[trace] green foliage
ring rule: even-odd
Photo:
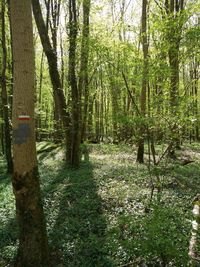
[[[90,162],[82,162],[80,170],[74,171],[64,168],[63,161],[63,150],[59,147],[46,151],[53,144],[46,142],[42,142],[37,145],[39,151],[38,158],[40,163],[39,167],[47,226],[51,255],[51,260],[54,267],[62,265],[72,267],[113,267],[133,262],[133,266],[139,265],[142,261],[151,266],[161,266],[165,261],[165,266],[186,266],[188,260],[187,256],[190,236],[192,213],[192,199],[200,189],[199,175],[200,169],[198,161],[189,165],[183,166],[178,162],[165,164],[157,167],[151,172],[152,178],[156,180],[154,176],[160,176],[162,188],[159,199],[155,189],[151,206],[149,206],[150,193],[151,189],[149,185],[149,174],[146,166],[135,164],[135,150],[130,146],[122,145],[118,146],[101,144],[97,145],[87,144]],[[9,177],[3,175],[5,164],[1,160],[0,205],[0,233],[1,237],[0,246],[0,266],[4,266],[12,260],[16,253],[17,241],[17,229],[14,217],[14,200],[11,188]],[[198,159],[200,150],[199,145],[195,144],[184,148],[195,153]],[[161,153],[162,145],[156,150]]]
[[[153,211],[147,217],[144,221],[143,232],[144,234],[141,247],[145,257],[150,264],[155,264],[162,263],[162,265],[166,265],[173,264],[173,266],[183,266],[183,262],[184,263],[188,262],[188,245],[190,225],[182,218],[186,215],[176,208],[172,206],[171,207],[166,205],[156,205],[152,207]]]
[[[5,174],[6,167],[4,162],[1,157],[0,160],[0,252],[0,266],[4,267],[5,265],[6,267],[6,262],[10,261],[15,257],[16,253],[18,231],[15,219],[14,220],[15,214],[15,210],[14,197],[12,193],[12,190],[11,181],[10,177]]]
[[[146,217],[131,215],[120,215],[116,226],[112,228],[108,234],[109,235],[110,249],[121,263],[126,262],[130,262],[134,260],[139,263],[142,260],[153,266],[171,266],[183,266],[184,263],[188,262],[188,244],[190,224],[185,222],[183,219],[184,214],[182,214],[179,210],[163,205],[154,205],[150,212]]]

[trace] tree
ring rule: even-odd
[[[11,22],[12,42],[14,69],[13,108],[12,113],[13,135],[13,155],[14,171],[12,179],[13,190],[15,195],[17,219],[19,227],[19,243],[18,252],[15,264],[16,267],[23,267],[49,266],[48,261],[48,249],[44,215],[41,200],[39,179],[36,154],[34,111],[35,94],[34,85],[35,81],[34,74],[34,59],[33,36],[32,23],[31,0],[14,0],[10,2],[11,14]]]
[[[69,134],[70,127],[70,118],[69,114],[67,110],[66,100],[64,94],[60,77],[57,65],[57,59],[56,52],[52,46],[50,42],[50,37],[49,39],[47,28],[45,25],[44,19],[43,18],[39,0],[32,0],[32,4],[34,16],[37,26],[41,41],[44,51],[48,61],[49,71],[50,76],[53,88],[53,93],[54,101],[56,108],[57,106],[59,107],[58,111],[62,120],[65,132],[66,152],[66,160],[68,165],[72,165],[71,164],[70,158],[71,152],[70,132]]]
[[[71,148],[70,163],[71,167],[76,168],[78,168],[80,163],[80,156],[79,156],[81,132],[80,131],[81,129],[80,124],[81,116],[80,93],[78,89],[77,79],[76,74],[76,56],[77,38],[78,30],[77,11],[76,0],[70,0],[69,3],[69,63],[68,68],[69,84],[71,89],[72,101],[72,116],[71,139]]]
[[[7,164],[7,171],[8,173],[12,173],[13,169],[12,155],[11,148],[11,137],[10,132],[9,111],[8,95],[7,90],[7,79],[6,75],[7,63],[7,56],[6,39],[5,18],[5,0],[2,0],[1,5],[1,33],[2,53],[3,60],[2,65],[1,79],[2,95],[2,101],[3,113],[4,127],[5,147],[5,152]]]
[[[172,116],[179,117],[179,111],[178,109],[179,105],[178,101],[179,97],[179,56],[180,42],[181,40],[183,23],[184,21],[181,15],[184,9],[184,0],[170,0],[170,2],[167,0],[165,2],[165,7],[167,15],[167,19],[169,20],[169,25],[168,23],[166,38],[169,46],[168,53],[170,69],[170,109]],[[178,136],[178,131],[177,127],[174,127],[172,134],[173,143],[172,148],[169,152],[169,157],[175,157],[175,147],[180,148],[180,142]]]
[[[46,15],[46,30],[50,29],[52,42],[52,47],[56,57],[56,69],[58,69],[58,54],[57,50],[58,42],[58,31],[59,25],[61,4],[61,0],[47,0],[49,1],[45,1],[47,17]],[[57,97],[55,95],[54,100],[54,142],[59,142],[62,138],[62,117],[59,111],[59,101]],[[63,88],[63,83],[61,79],[61,88]]]
[[[89,32],[90,34],[89,28],[90,24],[89,20],[90,16],[90,9],[91,1],[89,0],[83,0],[83,26],[82,33],[81,54],[81,59],[80,68],[79,81],[78,86],[80,94],[80,99],[83,95],[83,105],[82,120],[81,139],[82,141],[86,139],[86,132],[87,124],[88,110],[89,90],[88,69],[89,48]]]
[[[146,96],[148,81],[148,49],[147,30],[147,0],[143,0],[142,9],[142,37],[143,57],[143,67],[142,86],[140,104],[141,112],[141,116],[143,120],[145,119],[146,111]],[[140,131],[140,138],[138,148],[137,156],[137,160],[139,163],[143,163],[144,161],[144,132],[145,128],[144,123],[143,121],[142,124]]]

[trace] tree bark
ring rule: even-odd
[[[7,89],[7,79],[6,75],[7,63],[7,52],[6,43],[5,22],[5,0],[2,0],[1,7],[1,32],[2,52],[2,69],[1,76],[2,96],[3,117],[4,122],[3,131],[4,129],[5,149],[5,153],[7,165],[7,173],[12,173],[13,169],[12,153],[11,148],[11,137],[10,133],[9,112],[9,107]]]
[[[99,96],[98,94],[95,100],[95,137],[94,141],[97,143],[100,143],[100,136],[101,138],[100,133],[100,105],[99,100]]]
[[[93,96],[89,96],[88,114],[88,118],[87,131],[88,132],[87,135],[89,141],[93,141],[95,137],[93,124],[94,110],[94,104],[96,97],[96,92]]]
[[[170,71],[170,110],[173,117],[179,117],[178,103],[179,91],[179,51],[183,24],[180,19],[180,16],[182,11],[184,7],[184,0],[170,0],[170,6],[168,3],[166,7],[168,17],[170,18],[170,24],[168,27],[169,31],[167,37],[169,45],[168,55],[169,59]],[[180,148],[180,140],[177,126],[172,133],[171,133],[173,141],[172,149],[169,152],[168,156],[172,157],[170,158],[175,158],[175,148]]]
[[[82,120],[81,137],[81,141],[84,141],[86,138],[86,130],[87,124],[88,110],[89,90],[88,69],[89,48],[89,27],[90,7],[91,1],[89,0],[83,0],[83,26],[82,33],[81,54],[81,61],[80,65],[79,82],[78,86],[79,88],[80,98],[83,97]]]
[[[58,33],[59,22],[60,16],[60,12],[61,0],[50,0],[50,2],[46,5],[47,7],[47,14],[52,14],[50,15],[52,16],[49,15],[49,19],[47,16],[47,21],[46,26],[49,22],[50,26],[52,39],[52,45],[56,58],[56,69],[58,69],[58,62],[57,57],[58,53],[57,53]],[[61,141],[62,139],[62,130],[61,115],[59,112],[59,101],[56,96],[55,98],[54,105],[54,142],[57,143]],[[61,88],[63,88],[63,85],[62,80],[60,80],[61,84]]]
[[[56,54],[54,50],[51,45],[47,30],[47,28],[45,25],[40,6],[39,0],[32,0],[32,4],[33,10],[34,15],[38,30],[43,48],[48,61],[49,68],[49,72],[53,88],[54,102],[56,106],[58,102],[59,109],[59,113],[61,117],[65,132],[66,152],[66,158],[67,164],[71,165],[71,156],[70,158],[71,153],[70,130],[70,116],[68,112],[67,111],[66,99],[65,98],[59,73],[57,66],[57,59]]]
[[[39,90],[38,103],[39,111],[41,110],[42,106],[42,92],[43,80],[43,76],[44,60],[44,52],[42,51],[41,59],[40,63],[40,67],[39,82],[38,88]],[[41,141],[41,132],[42,124],[42,120],[40,112],[39,113],[39,114],[37,118],[36,125],[37,125],[36,138],[37,141]]]
[[[112,113],[112,127],[113,125],[112,133],[113,143],[117,143],[118,141],[119,136],[118,129],[118,122],[119,106],[120,92],[118,83],[115,79],[114,77],[119,75],[119,72],[110,64],[107,66],[109,67],[108,72],[109,70],[109,79],[111,91],[111,95]],[[119,57],[118,58],[119,60]]]
[[[32,23],[31,0],[13,0],[10,2],[11,10],[11,20],[12,42],[14,69],[14,80],[13,103],[12,121],[13,127],[13,156],[14,170],[12,179],[13,191],[15,196],[17,221],[19,226],[19,244],[15,267],[23,267],[49,266],[48,257],[48,247],[44,215],[41,201],[39,180],[37,164],[35,136],[34,109],[35,96],[34,83],[35,83],[33,35]]]
[[[148,77],[148,49],[147,30],[147,8],[148,0],[143,0],[142,9],[142,37],[143,57],[143,70],[142,85],[141,96],[140,101],[141,117],[144,121],[145,118],[146,112],[146,97],[147,93]],[[142,163],[144,162],[144,139],[145,127],[144,122],[141,122],[142,124],[140,131],[140,138],[138,143],[137,162]]]
[[[81,121],[81,104],[80,93],[78,89],[77,79],[76,74],[76,54],[77,40],[78,28],[76,4],[76,0],[70,0],[69,3],[69,64],[68,66],[69,84],[71,88],[72,102],[72,117],[71,140],[71,152],[70,163],[71,167],[76,168],[78,168],[80,164],[80,143],[81,135],[80,131],[81,129],[80,125]]]

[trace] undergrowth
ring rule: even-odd
[[[179,161],[164,163],[157,167],[151,166],[150,173],[147,165],[139,165],[135,163],[135,153],[132,147],[120,145],[88,145],[89,158],[82,160],[81,168],[77,171],[66,169],[63,158],[63,150],[59,147],[55,146],[51,148],[51,144],[41,143],[38,146],[38,158],[42,193],[47,224],[47,228],[51,257],[52,267],[66,266],[71,267],[103,267],[126,266],[140,266],[144,263],[148,266],[187,266],[188,260],[188,251],[191,227],[192,213],[192,199],[200,190],[199,173],[200,175],[199,156],[200,150],[197,145],[185,147],[185,152],[194,153],[194,162],[183,167]],[[14,199],[10,179],[5,173],[5,163],[1,158],[0,163],[0,266],[5,267],[10,265],[16,253],[18,233],[14,210]],[[156,182],[155,175],[160,177],[160,186],[162,190],[158,190],[156,186],[151,201],[150,197],[152,180]]]

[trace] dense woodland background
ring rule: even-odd
[[[31,0],[0,0],[0,38],[1,44],[0,51],[1,81],[0,117],[0,266],[30,267],[63,266],[75,267],[150,266],[199,266],[200,262],[198,225],[200,218],[200,198],[198,194],[200,189],[200,93],[199,88],[200,50],[200,2],[196,0],[112,0],[105,1],[91,0]],[[21,115],[30,115],[31,122],[27,122],[28,132],[27,136],[18,134],[22,123],[16,120]]]

